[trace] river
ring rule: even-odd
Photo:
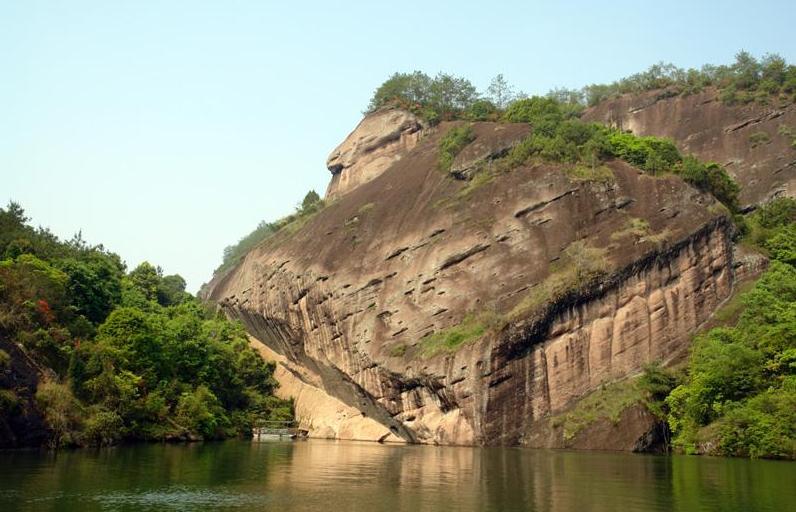
[[[496,448],[401,446],[316,440],[293,442],[257,442],[237,441],[183,445],[144,444],[100,449],[0,452],[0,509],[4,511],[165,511],[244,510],[341,512],[346,511],[549,511],[572,512],[601,511],[796,511],[796,463],[683,456],[665,456]]]

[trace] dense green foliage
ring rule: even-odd
[[[211,312],[185,291],[185,282],[179,275],[163,275],[162,270],[145,262],[128,273],[119,257],[99,246],[88,246],[79,236],[64,244],[46,230],[30,228],[21,208],[13,202],[0,213],[0,341],[13,344],[48,377],[40,382],[35,397],[51,432],[53,444],[103,444],[132,439],[153,439],[217,438],[246,433],[256,418],[291,418],[291,404],[274,398],[273,364],[266,364],[249,345],[243,327]],[[4,388],[1,395],[11,402],[23,389]],[[7,367],[12,357],[3,350],[0,364]],[[0,408],[0,416],[14,412],[11,406]]]
[[[456,156],[465,146],[474,140],[475,136],[471,126],[467,125],[462,125],[450,129],[440,140],[438,144],[439,154],[439,166],[442,170],[449,171]]]
[[[652,66],[647,70],[608,84],[593,84],[574,92],[580,101],[592,106],[618,95],[667,88],[670,94],[689,94],[699,92],[710,85],[719,88],[721,99],[728,103],[743,103],[753,101],[768,103],[774,98],[781,97],[788,101],[793,101],[796,96],[796,66],[790,65],[779,55],[769,54],[758,60],[747,52],[741,51],[736,54],[735,62],[729,65],[706,65],[699,69],[683,69],[671,64],[660,63]]]
[[[699,69],[683,69],[672,64],[658,63],[643,71],[608,84],[592,84],[579,89],[556,88],[548,92],[547,97],[576,111],[623,94],[662,89],[662,95],[673,96],[697,93],[710,86],[718,88],[721,100],[729,104],[752,102],[771,103],[778,99],[788,102],[796,101],[796,66],[789,64],[780,55],[768,54],[759,59],[743,50],[736,54],[734,63],[727,65],[706,65]],[[500,73],[491,82],[485,94],[480,93],[469,80],[442,73],[433,78],[420,71],[409,73],[395,73],[376,90],[368,106],[368,113],[386,106],[397,106],[414,112],[433,124],[443,120],[459,119],[476,121],[499,120],[505,111],[505,119],[515,122],[516,116],[509,114],[513,103],[526,97],[525,93],[516,93]]]
[[[669,423],[675,435],[675,444],[687,451],[706,450],[720,454],[742,456],[796,458],[796,266],[796,231],[794,227],[796,200],[786,198],[775,201],[753,214],[749,222],[753,227],[749,236],[769,250],[773,259],[769,269],[749,292],[743,296],[744,309],[735,325],[713,329],[696,337],[689,364],[687,380],[674,389],[665,400]]]
[[[532,134],[513,148],[503,162],[509,168],[519,166],[534,157],[550,161],[579,165],[586,169],[596,170],[602,161],[613,158],[621,159],[653,175],[675,174],[704,192],[711,193],[731,211],[737,211],[739,186],[717,163],[703,163],[690,156],[683,156],[671,140],[652,136],[641,137],[593,123],[586,123],[577,118],[577,110],[552,98],[533,97],[516,101],[506,110],[505,118],[513,122],[530,122],[533,128]]]
[[[295,212],[273,222],[261,221],[253,231],[239,240],[236,244],[228,246],[224,249],[222,264],[215,270],[216,274],[228,270],[234,266],[252,249],[284,228],[303,222],[323,208],[325,203],[315,191],[311,190],[305,196],[300,205],[297,206]]]
[[[523,122],[532,124],[536,132],[549,136],[554,136],[557,128],[563,121],[575,118],[579,115],[580,109],[577,105],[560,101],[554,97],[535,97],[519,99],[511,103],[504,113],[503,118],[510,122]]]
[[[411,73],[395,73],[376,90],[368,107],[368,111],[373,111],[387,105],[395,105],[419,114],[433,124],[443,120],[462,118],[464,113],[478,100],[478,95],[474,86],[466,79],[442,73],[433,78],[419,71]]]

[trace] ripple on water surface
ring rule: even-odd
[[[163,489],[128,492],[117,492],[95,496],[94,500],[104,508],[110,510],[122,508],[134,508],[138,510],[192,510],[222,508],[235,508],[260,509],[270,503],[268,496],[201,489],[193,489],[186,487],[172,487]]]

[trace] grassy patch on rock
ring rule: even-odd
[[[403,343],[400,343],[390,348],[389,353],[391,357],[403,357],[406,353],[407,349],[407,345]]]
[[[753,148],[770,142],[770,137],[767,133],[763,132],[756,132],[751,134],[749,138],[749,142]]]
[[[624,380],[603,385],[598,389],[577,402],[575,406],[568,412],[556,416],[551,419],[553,426],[562,426],[564,439],[568,441],[573,439],[578,433],[596,421],[606,419],[616,424],[619,420],[623,411],[634,404],[642,401],[644,394],[638,384],[637,380]]]
[[[630,237],[638,239],[648,235],[650,231],[649,223],[644,219],[634,217],[630,217],[627,221],[624,227],[620,230],[613,233],[610,238],[614,241]]]
[[[569,178],[573,181],[584,182],[592,182],[608,184],[614,182],[615,178],[613,171],[608,167],[604,165],[592,166],[578,164],[573,167],[567,168],[566,173]]]
[[[423,338],[420,345],[420,354],[424,357],[429,358],[444,352],[452,353],[456,351],[462,346],[477,340],[484,336],[492,326],[496,316],[486,313],[480,315],[470,314],[466,316],[460,324],[443,329]]]
[[[513,321],[528,316],[545,304],[556,301],[572,291],[577,290],[593,282],[605,273],[607,266],[605,249],[591,247],[580,241],[572,243],[565,249],[559,262],[551,266],[550,273],[546,279],[531,290],[508,314],[506,320]]]
[[[475,174],[472,179],[467,182],[466,186],[457,192],[456,197],[457,200],[465,200],[482,187],[487,184],[492,182],[494,180],[494,176],[489,170],[482,170]]]

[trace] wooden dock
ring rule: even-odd
[[[255,422],[252,431],[252,436],[254,441],[282,440],[302,438],[306,436],[306,432],[299,429],[295,421],[276,421],[262,420]]]

